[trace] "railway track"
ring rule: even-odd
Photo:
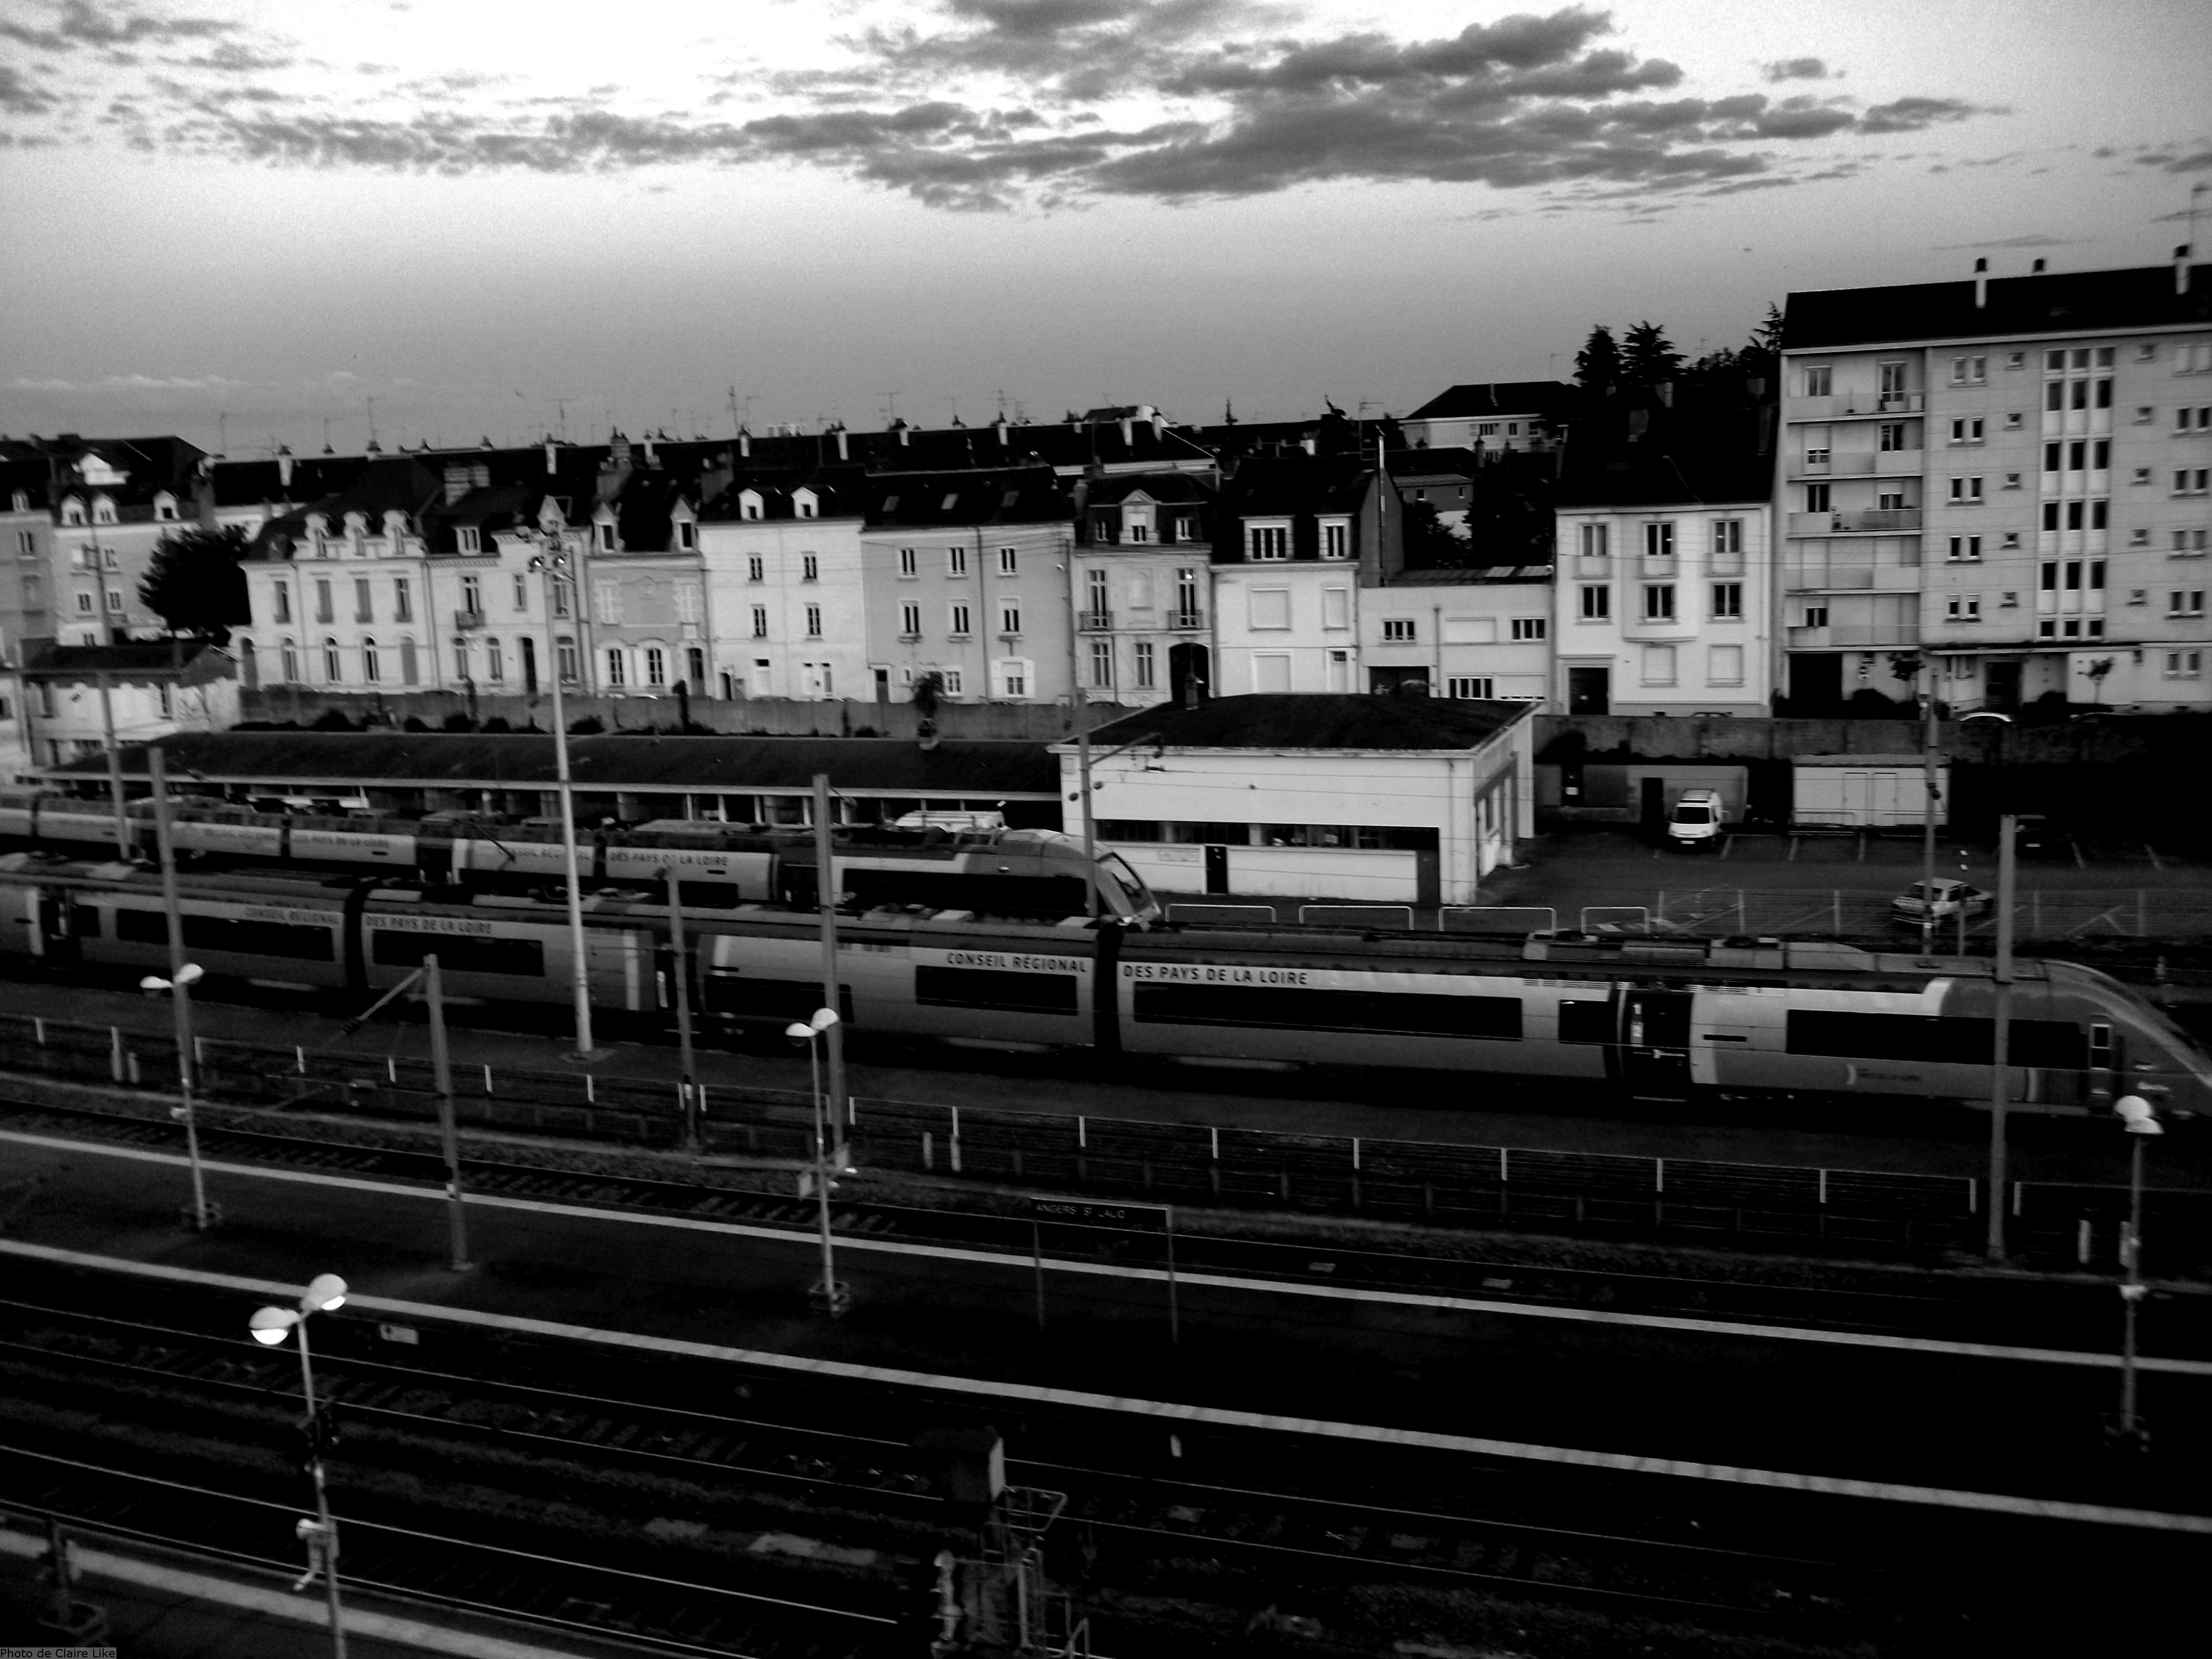
[[[1285,1243],[1183,1231],[1176,1239],[1179,1267],[1242,1277],[1604,1309],[1622,1312],[2040,1346],[2106,1340],[2111,1314],[2108,1286],[2026,1279],[1926,1280],[1912,1290],[1795,1285],[1680,1273],[1650,1274],[1531,1265],[1508,1256],[1446,1256],[1328,1243]],[[816,1225],[813,1206],[792,1198],[700,1180],[671,1181],[470,1158],[464,1168],[471,1193],[693,1216],[805,1231]],[[444,1165],[428,1153],[233,1128],[203,1128],[203,1146],[211,1158],[442,1185]],[[1026,1256],[1032,1244],[1028,1221],[1001,1211],[840,1201],[833,1214],[840,1232],[993,1249]],[[0,1101],[0,1122],[155,1146],[180,1146],[182,1132],[166,1121],[92,1109]],[[1051,1224],[1038,1238],[1051,1256],[1157,1267],[1161,1249],[1157,1237]],[[2212,1331],[2194,1337],[2171,1320],[2160,1340],[2183,1357],[2212,1351]]]
[[[1184,1229],[1175,1237],[1177,1270],[1261,1280],[1600,1310],[1617,1313],[2039,1347],[2100,1345],[2109,1340],[2112,1302],[2109,1285],[2026,1279],[1923,1279],[1910,1289],[1787,1285],[1680,1274],[1642,1274],[1356,1247],[1340,1242],[1279,1242]],[[806,1234],[818,1224],[813,1203],[750,1188],[469,1158],[462,1165],[468,1194],[717,1220]],[[1036,1246],[1048,1259],[1157,1269],[1165,1260],[1159,1235],[1056,1222],[1042,1224],[1000,1211],[840,1200],[832,1208],[837,1233],[981,1249],[1026,1258]],[[204,1124],[199,1136],[204,1158],[443,1188],[446,1166],[430,1152]],[[180,1151],[183,1130],[167,1120],[0,1097],[0,1126],[68,1137]],[[2185,1358],[2212,1355],[2212,1322],[2177,1307],[2160,1322],[2160,1352]]]

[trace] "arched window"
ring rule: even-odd
[[[624,653],[620,647],[611,647],[606,652],[606,684],[611,686],[623,686],[626,682],[626,666]]]
[[[665,652],[660,646],[647,646],[644,650],[646,683],[657,688],[666,684]]]
[[[281,678],[283,683],[297,683],[300,679],[300,668],[297,647],[289,636],[281,641],[280,652]]]
[[[374,638],[363,636],[361,646],[363,683],[373,684],[380,682],[380,652]]]
[[[326,683],[335,684],[342,682],[342,661],[338,642],[334,637],[326,637],[323,651]]]
[[[399,645],[401,683],[410,687],[417,684],[418,675],[416,645],[411,637],[403,637]]]
[[[259,684],[258,658],[253,641],[242,637],[239,641],[240,648],[239,662],[241,684],[247,690],[256,689]]]
[[[103,525],[112,525],[117,522],[115,508],[112,499],[104,495],[95,498],[94,515],[94,523]]]
[[[468,649],[468,641],[465,636],[457,635],[453,641],[454,665],[456,678],[465,682],[471,678]]]
[[[82,526],[85,523],[84,508],[82,501],[72,496],[64,502],[63,508],[63,521],[65,526]]]

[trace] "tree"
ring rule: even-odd
[[[210,639],[218,645],[228,644],[231,629],[252,620],[240,562],[247,546],[243,529],[234,525],[214,530],[190,526],[172,532],[155,545],[146,574],[138,586],[140,601],[162,619],[170,633]]]
[[[1675,379],[1682,365],[1683,357],[1667,337],[1662,327],[1647,321],[1639,322],[1626,331],[1622,355],[1623,376],[1627,383],[1633,386],[1650,386]]]
[[[1577,381],[1585,391],[1601,395],[1613,389],[1620,380],[1621,361],[1619,347],[1610,330],[1602,325],[1595,325],[1583,347],[1575,358]]]
[[[1417,501],[1405,505],[1402,528],[1405,559],[1408,569],[1463,568],[1469,562],[1470,544],[1442,523],[1434,502]]]

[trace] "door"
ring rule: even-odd
[[[1660,837],[1664,835],[1666,818],[1665,784],[1662,778],[1647,775],[1640,780],[1640,823],[1646,835]]]
[[[1230,893],[1228,850],[1226,845],[1209,844],[1205,847],[1205,891],[1209,894],[1225,894]]]
[[[877,666],[872,669],[874,700],[879,703],[888,702],[890,697],[890,672],[888,666]]]
[[[2009,661],[1990,660],[1985,665],[1984,707],[1992,711],[2011,713],[2020,708],[2022,664],[2017,659]]]
[[[1842,657],[1838,653],[1793,654],[1789,659],[1790,694],[1792,713],[1799,714],[1832,710],[1842,701]]]
[[[1571,714],[1603,716],[1609,713],[1610,669],[1605,665],[1570,666],[1568,670],[1568,713]]]
[[[1207,647],[1192,641],[1172,645],[1168,653],[1171,700],[1178,705],[1189,705],[1204,701],[1210,692],[1210,653]]]
[[[1436,848],[1416,848],[1416,902],[1423,905],[1440,902],[1440,851]]]
[[[538,688],[537,653],[534,637],[526,635],[520,640],[520,654],[525,695],[536,696]]]
[[[1623,1000],[1622,1079],[1633,1097],[1678,1098],[1686,1096],[1690,1083],[1689,1048],[1692,993],[1668,988],[1635,988],[1626,992]]]

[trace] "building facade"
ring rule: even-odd
[[[1292,456],[1245,459],[1224,484],[1213,561],[1215,691],[1224,696],[1355,692],[1364,685],[1359,657],[1361,586],[1401,566],[1401,513],[1387,477],[1358,457]]]
[[[1086,700],[1143,707],[1165,701],[1194,680],[1202,690],[1211,683],[1212,667],[1207,637],[1212,597],[1208,590],[1218,495],[1208,480],[1186,471],[1104,476],[1079,486],[1075,504],[1073,562],[1070,574],[1077,631],[1077,670]]]
[[[861,539],[866,484],[859,467],[748,472],[708,503],[701,514],[697,530],[709,634],[714,694],[722,697],[823,700],[887,694],[871,675]]]
[[[111,739],[118,745],[155,742],[180,732],[205,732],[225,731],[239,719],[239,687],[234,663],[228,653],[204,641],[142,641],[95,646],[46,645],[31,654],[21,674],[26,713],[25,738],[33,765],[49,769],[104,753]]]
[[[1510,566],[1482,569],[1402,571],[1360,595],[1360,650],[1370,691],[1394,691],[1419,682],[1432,696],[1462,701],[1544,702],[1551,690],[1553,574],[1550,566]]]

